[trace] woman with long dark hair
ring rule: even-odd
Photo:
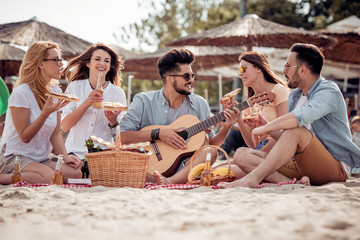
[[[85,141],[89,136],[94,135],[112,143],[113,141],[112,132],[119,123],[125,113],[118,111],[103,111],[103,109],[93,107],[93,103],[104,101],[109,102],[119,102],[126,107],[126,99],[124,91],[120,87],[120,81],[119,76],[123,63],[120,58],[111,48],[100,42],[89,47],[84,53],[70,60],[67,67],[62,71],[69,83],[66,91],[74,94],[81,100],[78,102],[72,102],[65,107],[62,114],[62,130],[66,132],[70,131],[65,144],[68,151],[81,159],[84,159],[84,154],[87,150],[85,146]],[[99,80],[100,88],[96,88]]]
[[[254,95],[270,91],[276,94],[274,101],[267,106],[262,108],[261,114],[267,121],[271,121],[287,113],[288,111],[288,96],[290,92],[289,88],[277,77],[271,69],[268,61],[264,54],[259,52],[251,51],[241,54],[239,58],[240,62],[239,75],[242,81],[246,91],[247,97],[248,98]],[[241,133],[247,145],[250,149],[259,148],[264,152],[268,152],[276,141],[270,138],[265,140],[258,147],[253,145],[251,132],[256,127],[254,122],[240,119],[238,123]],[[243,112],[247,115],[247,110]],[[246,148],[242,150],[247,150]]]

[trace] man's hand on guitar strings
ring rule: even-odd
[[[176,132],[180,132],[183,130],[175,129],[166,129],[162,128],[164,129],[160,129],[160,133],[159,136],[160,140],[176,149],[186,149],[186,141]]]
[[[230,127],[236,123],[241,117],[241,111],[237,108],[233,108],[235,109],[226,109],[225,108],[224,113],[226,119],[226,123],[225,121],[224,125],[229,125]]]

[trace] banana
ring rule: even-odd
[[[214,177],[215,176],[224,176],[228,174],[228,168],[226,167],[220,167],[215,169],[214,169],[212,173]],[[230,175],[234,175],[233,171],[231,169],[230,174]]]
[[[201,174],[201,173],[205,167],[205,163],[202,163],[197,165],[192,168],[188,175],[188,181],[190,182],[195,178],[200,176]]]

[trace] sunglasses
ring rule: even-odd
[[[239,75],[241,73],[246,73],[247,67],[243,66],[241,66],[238,70]]]
[[[291,68],[300,67],[303,65],[294,65],[296,66],[285,65],[284,68]]]
[[[43,61],[52,61],[57,62],[57,64],[59,67],[62,63],[63,59],[61,58],[57,58],[53,59],[43,59]]]
[[[189,74],[191,73],[186,73],[182,75],[167,75],[170,76],[176,76],[183,77],[186,81],[190,81],[191,79],[195,79],[195,74],[193,73]]]

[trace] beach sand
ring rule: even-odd
[[[333,183],[318,187],[306,187],[299,184],[267,187],[259,189],[240,188],[216,190],[201,187],[193,190],[150,190],[126,188],[113,188],[101,187],[70,189],[54,186],[31,188],[24,187],[0,186],[0,239],[87,239],[198,239],[339,239],[360,239],[360,179],[352,178],[346,183]]]

